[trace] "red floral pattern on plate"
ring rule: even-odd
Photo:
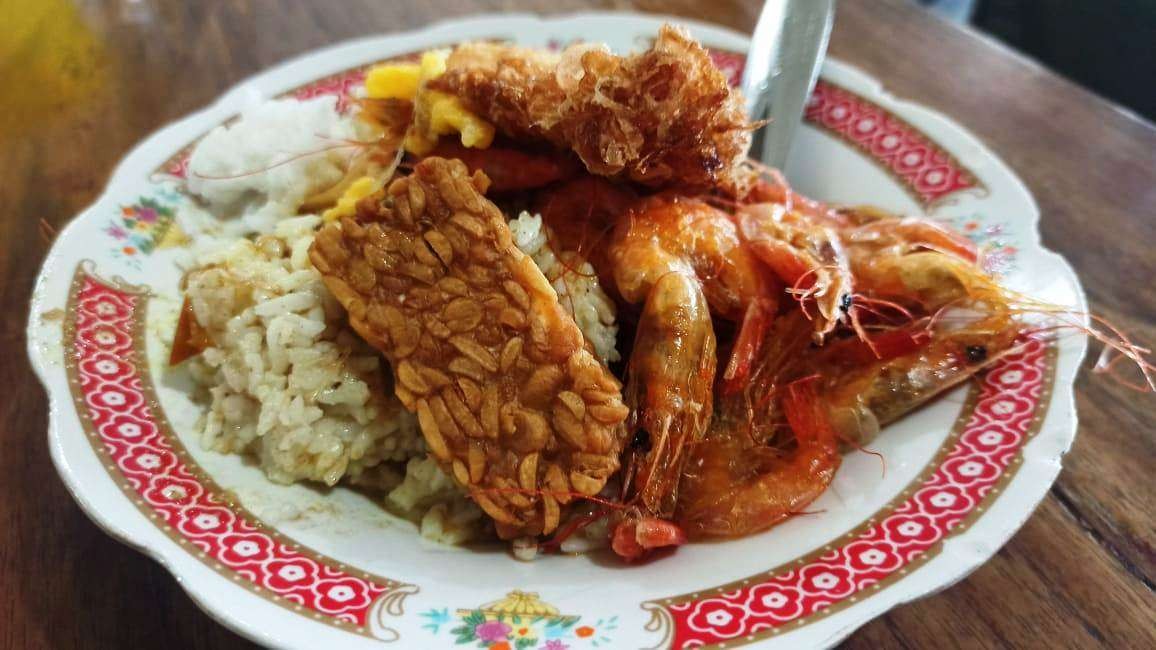
[[[729,84],[733,87],[737,87],[741,85],[742,77],[745,66],[745,54],[716,49],[709,49],[708,53],[712,61],[715,65],[726,77]]]
[[[291,96],[299,100],[309,99],[322,96],[335,95],[337,99],[337,108],[339,112],[343,113],[350,107],[353,91],[363,83],[366,75],[366,68],[356,68],[323,78],[291,92]]]
[[[193,145],[189,145],[180,151],[166,162],[158,172],[159,173],[183,180],[187,178],[189,161],[192,153]]]
[[[784,569],[761,581],[712,596],[665,606],[673,618],[673,648],[685,648],[737,639],[800,621],[866,590],[907,567],[944,540],[969,517],[977,514],[984,497],[989,495],[1014,462],[1030,434],[1046,383],[1047,345],[1038,341],[1027,341],[1022,352],[999,363],[982,378],[977,407],[935,471],[885,517],[860,534],[803,565]]]
[[[824,81],[819,81],[806,107],[804,116],[807,121],[840,137],[882,165],[927,207],[947,196],[963,190],[980,187],[976,177],[956,161],[953,156],[911,125],[891,114],[883,108],[848,90]]]
[[[298,550],[295,545],[258,527],[245,511],[230,506],[212,484],[208,484],[175,452],[142,384],[145,379],[140,370],[136,324],[144,304],[145,296],[123,291],[86,274],[81,277],[75,298],[75,326],[69,345],[74,355],[78,411],[91,425],[94,447],[104,451],[114,479],[124,483],[125,490],[179,542],[195,547],[212,562],[216,562],[249,583],[251,589],[268,591],[287,606],[297,605],[343,623],[364,627],[373,601],[396,586],[352,575]]]

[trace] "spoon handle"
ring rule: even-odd
[[[835,0],[766,0],[753,33],[742,80],[742,89],[747,100],[747,111],[752,120],[769,120],[768,124],[754,134],[751,154],[769,166],[781,168],[786,162],[794,135],[801,121],[804,107],[817,79],[825,53],[834,18]]]

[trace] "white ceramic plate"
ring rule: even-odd
[[[629,567],[588,557],[547,557],[521,564],[500,551],[461,550],[422,543],[411,524],[391,518],[367,498],[340,488],[328,492],[274,485],[240,459],[202,451],[191,429],[198,412],[163,361],[179,300],[171,234],[182,200],[182,149],[253,100],[289,93],[304,95],[348,90],[368,63],[472,38],[504,38],[535,46],[564,44],[576,39],[604,41],[620,51],[643,47],[663,20],[630,14],[585,14],[545,20],[525,15],[481,17],[441,24],[422,31],[353,41],[291,61],[239,84],[212,106],[149,137],[121,162],[103,195],[61,232],[38,278],[28,325],[29,355],[52,400],[49,436],[53,460],[75,498],[100,526],[164,564],[205,611],[240,633],[264,644],[294,648],[400,646],[541,649],[761,644],[793,648],[831,645],[885,610],[955,583],[992,555],[1028,517],[1055,478],[1076,430],[1071,385],[1086,344],[1081,336],[1036,346],[996,367],[983,378],[886,429],[875,445],[887,464],[863,453],[848,454],[831,489],[804,515],[763,534],[739,540],[686,546],[664,561]],[[976,139],[941,114],[891,97],[869,76],[832,60],[826,66],[786,173],[804,193],[831,201],[866,202],[949,221],[981,242],[1009,285],[1050,302],[1084,308],[1079,282],[1063,259],[1038,245],[1037,207],[1017,177]],[[746,37],[717,27],[689,25],[730,73],[739,74]]]

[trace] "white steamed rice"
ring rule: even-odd
[[[305,199],[335,185],[345,176],[347,165],[356,148],[349,143],[363,139],[363,127],[355,120],[338,112],[334,96],[324,96],[306,100],[284,99],[263,102],[244,111],[240,120],[231,125],[217,127],[201,140],[190,156],[187,187],[206,201],[214,214],[233,217],[237,216],[244,232],[267,233],[278,220],[295,215]]]
[[[616,347],[617,329],[614,303],[601,288],[592,266],[571,253],[562,253],[561,259],[549,243],[549,231],[541,216],[523,211],[517,218],[509,222],[515,245],[534,261],[558,294],[560,303],[572,316],[587,340],[593,346],[596,356],[605,363],[617,361],[620,357]]]

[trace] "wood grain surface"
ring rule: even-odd
[[[203,614],[160,565],[103,534],[74,504],[51,465],[45,442],[46,400],[25,359],[23,333],[30,290],[47,246],[41,228],[60,227],[98,195],[114,165],[136,142],[161,125],[206,104],[240,79],[296,54],[356,36],[405,30],[436,20],[483,11],[629,9],[687,15],[749,32],[760,3],[750,0],[635,2],[435,0],[158,1],[0,0],[0,303],[8,316],[0,322],[0,433],[0,642],[5,648],[148,647],[236,648],[249,644]],[[1156,129],[973,32],[949,25],[900,0],[841,0],[830,53],[881,79],[892,92],[946,112],[980,137],[1022,177],[1041,205],[1043,242],[1069,258],[1082,277],[1094,309],[1144,341],[1156,344]],[[857,631],[845,645],[854,648],[995,647],[1156,647],[1156,523],[1156,397],[1137,394],[1085,372],[1076,386],[1081,430],[1057,484],[1025,527],[980,570],[944,592],[898,608]],[[41,12],[52,18],[21,40],[13,39],[11,25]],[[1137,83],[1151,83],[1151,72],[1137,71]]]

